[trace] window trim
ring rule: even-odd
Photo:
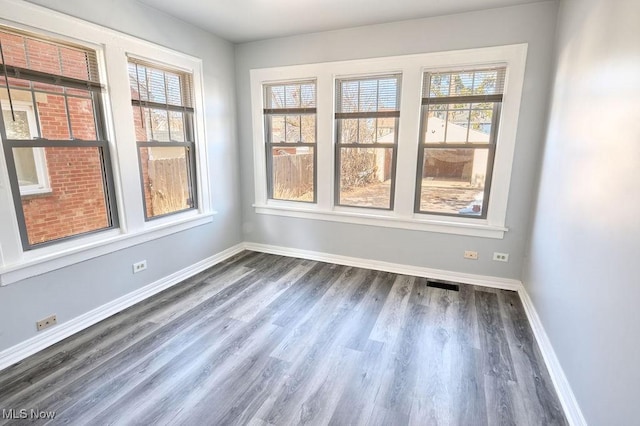
[[[524,77],[528,44],[524,43],[493,47],[356,60],[255,69],[250,70],[254,155],[255,213],[395,228],[502,239],[508,230],[505,222]],[[507,70],[500,126],[497,137],[499,141],[496,151],[491,194],[486,219],[444,216],[414,212],[418,143],[422,94],[422,76],[425,71],[438,71],[495,64],[506,63]],[[399,125],[395,207],[392,211],[336,206],[334,200],[333,178],[336,166],[333,151],[335,147],[335,126],[333,122],[335,110],[335,79],[340,76],[389,74],[402,73],[401,114],[403,118]],[[264,159],[261,86],[267,82],[288,79],[313,79],[317,79],[318,183],[318,200],[316,204],[305,206],[266,198]]]
[[[115,190],[114,195],[117,201],[119,228],[108,230],[28,251],[22,249],[13,195],[8,183],[9,177],[4,151],[0,150],[0,285],[6,285],[83,261],[211,222],[216,213],[213,209],[209,179],[208,149],[206,139],[202,60],[71,16],[52,12],[44,7],[16,0],[0,0],[3,15],[0,22],[4,26],[87,47],[97,51],[99,73],[107,89],[103,96],[105,124],[111,156]],[[133,121],[127,66],[127,55],[193,73],[195,135],[198,149],[197,161],[198,209],[145,222],[142,207]]]

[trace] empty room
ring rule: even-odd
[[[0,425],[461,425],[640,425],[636,404],[640,401],[640,281],[635,263],[640,256],[640,190],[635,175],[640,169],[640,3],[636,0],[303,0],[172,1],[168,0],[0,0]]]

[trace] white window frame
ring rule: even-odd
[[[256,69],[250,71],[253,129],[255,199],[254,206],[256,213],[283,216],[454,234],[501,239],[508,230],[505,224],[509,190],[527,53],[527,43],[493,47],[390,57]],[[414,212],[415,193],[419,139],[423,75],[425,71],[449,70],[458,67],[473,67],[505,63],[507,70],[494,165],[492,185],[487,218],[447,217]],[[395,204],[393,212],[369,209],[334,206],[334,163],[333,154],[335,147],[334,116],[335,108],[334,96],[335,80],[342,77],[402,73],[400,114],[402,118],[399,125]],[[303,206],[296,203],[267,199],[264,141],[262,85],[277,81],[317,79],[317,172],[318,176],[317,203]]]
[[[20,196],[39,195],[51,193],[51,189],[50,184],[45,152],[43,148],[32,148],[38,182],[37,184],[25,185],[20,185]],[[25,112],[27,117],[27,122],[31,136],[38,134],[36,120],[33,108],[28,102],[12,101],[14,112]],[[9,105],[2,104],[2,111],[10,111]]]
[[[110,145],[112,164],[120,227],[27,251],[23,251],[4,153],[0,149],[0,285],[5,285],[145,242],[211,222],[215,213],[212,207],[206,138],[201,59],[168,49],[164,47],[32,4],[17,0],[0,0],[3,16],[0,20],[1,25],[89,47],[97,52],[101,80],[106,87],[103,99],[107,137]],[[148,222],[144,219],[142,187],[138,164],[137,148],[127,66],[128,55],[193,74],[195,136],[197,149],[196,157],[197,209],[187,211]]]

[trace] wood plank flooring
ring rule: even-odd
[[[20,410],[55,411],[54,419],[28,419],[33,424],[286,425],[294,424],[339,425],[563,425],[567,424],[517,293],[460,284],[460,292],[427,287],[427,279],[245,251],[198,275],[0,372],[0,424],[22,424]]]

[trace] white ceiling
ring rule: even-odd
[[[444,15],[534,2],[540,0],[138,0],[143,3],[168,13],[236,43],[299,34],[417,18]]]

